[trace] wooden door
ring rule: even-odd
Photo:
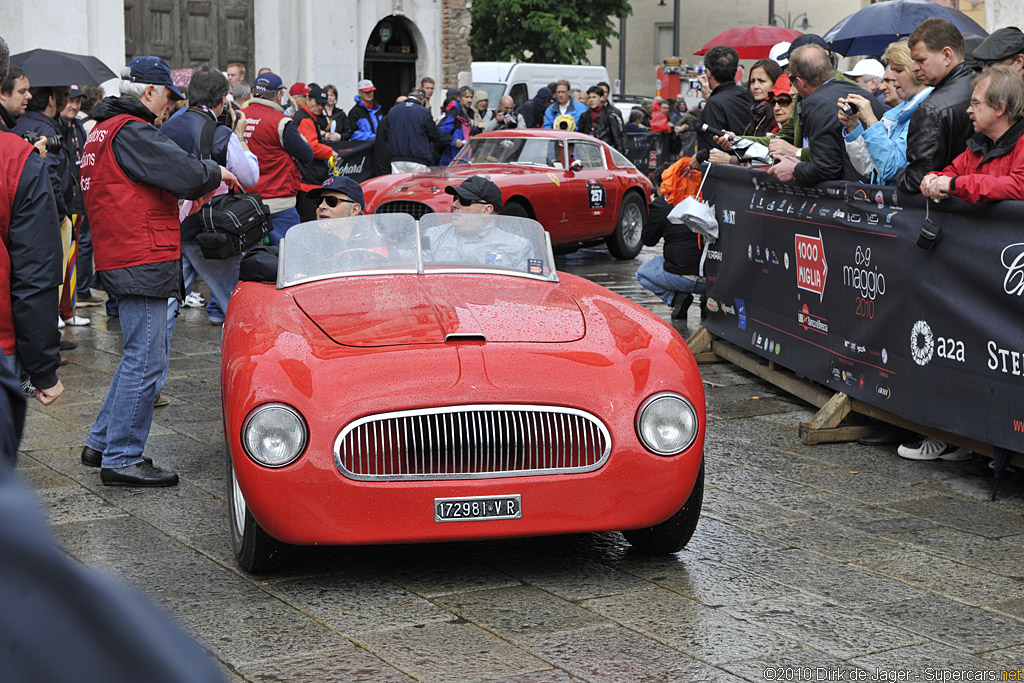
[[[126,62],[135,56],[154,55],[166,59],[173,69],[207,65],[223,70],[229,62],[240,62],[246,66],[247,80],[251,82],[255,74],[254,55],[254,27],[253,0],[125,0],[125,40]]]

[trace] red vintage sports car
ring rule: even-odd
[[[242,569],[255,572],[272,567],[288,545],[342,545],[449,541],[617,530],[644,553],[671,553],[683,548],[697,525],[703,494],[704,393],[698,367],[681,336],[649,311],[589,281],[555,271],[549,237],[533,219],[429,213],[418,222],[408,215],[379,214],[307,223],[293,227],[281,244],[277,283],[242,282],[232,297],[224,330],[221,370],[223,421],[228,451],[228,492],[233,550]]]
[[[469,176],[484,175],[501,188],[503,202],[502,215],[534,218],[548,231],[555,247],[571,247],[603,241],[616,259],[634,259],[642,247],[641,233],[653,189],[652,182],[618,151],[595,138],[575,132],[538,129],[522,129],[487,133],[472,137],[449,166],[415,174],[395,174],[378,177],[362,183],[366,213],[406,213],[418,219],[426,213],[450,213],[452,197],[444,192],[447,186],[460,184]]]

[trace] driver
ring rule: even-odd
[[[428,241],[425,256],[427,261],[498,266],[514,270],[526,271],[533,256],[533,244],[525,238],[500,229],[492,222],[456,221],[428,228],[424,234]],[[501,191],[495,183],[481,176],[473,176],[464,181],[460,186],[448,186],[445,191],[453,196],[452,212],[456,214],[479,215],[491,215],[500,211],[502,203]]]

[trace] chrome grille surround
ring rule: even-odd
[[[611,437],[607,428],[596,416],[580,410],[557,406],[498,404],[475,404],[390,412],[359,418],[344,427],[334,442],[334,462],[345,478],[362,481],[456,480],[582,473],[603,467],[611,452]]]
[[[414,219],[418,220],[424,215],[428,213],[433,213],[433,209],[427,204],[420,202],[408,200],[392,200],[383,203],[375,209],[374,213],[398,213],[411,215]]]

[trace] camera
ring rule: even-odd
[[[842,105],[841,109],[846,115],[851,116],[856,116],[859,112],[857,105],[847,102]]]
[[[218,123],[226,126],[233,130],[236,117],[235,110],[240,109],[233,103],[226,103],[218,119]]]
[[[62,149],[63,143],[63,139],[61,135],[57,134],[46,136],[47,141],[45,146],[48,153],[57,153]],[[40,140],[43,136],[37,132],[33,131],[23,131],[20,136],[29,143],[33,145]]]
[[[700,79],[696,78],[689,78],[688,83],[689,89],[694,90],[701,90],[701,84]]]

